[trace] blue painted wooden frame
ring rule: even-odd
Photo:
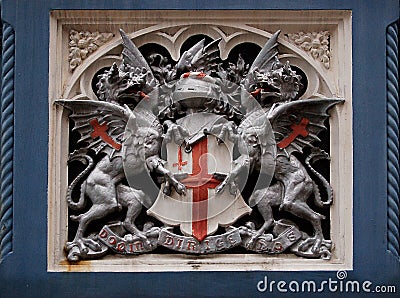
[[[354,270],[347,272],[347,280],[371,281],[373,285],[394,285],[400,293],[399,230],[399,181],[398,126],[399,122],[398,79],[398,36],[396,22],[399,18],[399,0],[358,0],[315,1],[307,0],[272,0],[268,1],[242,0],[203,1],[185,0],[166,1],[60,0],[3,0],[2,5],[2,19],[4,23],[3,42],[1,119],[3,136],[1,146],[6,148],[1,150],[1,229],[12,234],[0,232],[1,261],[0,266],[0,297],[125,297],[166,296],[170,297],[187,296],[199,297],[208,296],[225,296],[246,297],[259,296],[280,297],[283,293],[257,291],[257,283],[266,276],[270,280],[297,281],[312,280],[318,283],[336,277],[336,272],[209,272],[158,273],[47,273],[47,184],[48,162],[48,77],[49,11],[56,9],[323,9],[352,10],[353,22],[353,109],[354,191],[353,195],[354,241]],[[334,295],[353,297],[353,293],[333,293],[326,289],[320,294],[330,297]],[[5,48],[15,46],[15,54],[7,58]],[[296,293],[296,297],[310,295],[307,293]],[[13,58],[12,67],[8,69],[10,62]],[[386,293],[387,298],[395,295]]]

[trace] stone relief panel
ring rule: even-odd
[[[58,71],[59,87],[49,91],[59,95],[51,103],[55,131],[61,144],[68,140],[67,148],[51,147],[52,158],[68,161],[68,168],[58,165],[50,171],[62,181],[50,201],[59,211],[57,220],[61,237],[50,239],[49,254],[57,271],[62,269],[65,262],[80,271],[82,262],[90,260],[102,272],[104,264],[113,264],[114,256],[125,255],[127,262],[150,262],[146,255],[160,255],[162,268],[170,268],[169,261],[179,259],[183,267],[188,263],[178,255],[207,256],[216,255],[229,269],[241,262],[236,256],[244,255],[267,264],[269,256],[278,254],[283,263],[294,258],[308,266],[313,259],[323,266],[344,261],[345,249],[343,243],[336,242],[345,227],[337,225],[335,216],[344,211],[339,208],[338,172],[339,158],[344,154],[337,149],[337,138],[348,120],[339,116],[347,113],[349,98],[338,87],[336,68],[330,69],[330,39],[334,46],[341,36],[330,37],[329,31],[315,30],[310,33],[291,33],[291,27],[258,23],[257,28],[244,22],[233,23],[222,18],[214,23],[175,19],[175,22],[143,25],[136,31],[122,30],[116,25],[104,33],[90,33],[90,26],[83,30],[66,22],[64,32],[69,32],[69,72]],[[115,271],[126,270],[119,260]],[[60,14],[59,19],[68,19],[68,14]],[[343,26],[342,15],[338,20],[338,27]]]

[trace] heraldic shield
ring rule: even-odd
[[[179,226],[182,233],[187,236],[192,236],[201,242],[207,236],[216,232],[219,226],[226,227],[237,221],[240,217],[251,213],[252,209],[246,204],[239,190],[234,192],[227,190],[217,193],[216,188],[231,170],[234,144],[228,140],[220,141],[216,135],[208,133],[213,127],[226,121],[222,116],[209,113],[195,113],[180,119],[178,124],[186,128],[190,134],[188,138],[189,142],[179,145],[172,141],[166,144],[167,160],[165,167],[172,172],[175,176],[186,188],[186,193],[181,195],[173,189],[166,191],[163,184],[155,203],[148,211],[148,215],[155,217],[167,225]]]

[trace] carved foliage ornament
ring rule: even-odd
[[[70,30],[69,53],[69,57],[68,55],[70,70],[73,71],[77,67],[92,53],[98,49],[102,45],[113,38],[113,33],[104,33],[84,31],[79,32],[75,30]]]
[[[56,102],[71,112],[69,116],[74,124],[72,130],[78,133],[80,139],[71,143],[74,149],[69,158],[70,168],[79,163],[83,169],[72,177],[66,196],[69,208],[70,238],[65,247],[67,259],[71,261],[101,257],[113,253],[129,255],[141,254],[164,249],[193,254],[210,254],[226,250],[269,254],[292,253],[304,257],[330,259],[332,247],[322,228],[325,217],[321,212],[333,202],[333,191],[327,179],[316,170],[314,162],[328,159],[329,155],[316,145],[328,119],[330,108],[344,101],[336,98],[298,99],[302,87],[301,78],[288,63],[278,59],[277,40],[279,31],[272,36],[250,66],[246,65],[240,55],[237,63],[221,64],[218,48],[219,39],[207,44],[202,40],[182,54],[178,62],[174,65],[157,53],[146,59],[121,29],[124,50],[122,64],[115,64],[101,76],[98,85],[99,100],[71,100],[61,99]],[[299,218],[310,225],[309,230],[296,222]],[[96,219],[101,225],[91,225]]]
[[[308,53],[315,59],[319,61],[323,64],[326,69],[330,69],[330,62],[329,39],[330,35],[329,31],[322,31],[318,32],[307,32],[289,33],[286,35],[289,41],[304,50]]]

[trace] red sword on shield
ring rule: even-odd
[[[178,150],[178,162],[173,164],[173,167],[178,167],[178,170],[182,170],[182,167],[186,165],[187,165],[188,162],[186,161],[182,161],[182,147],[180,146]]]
[[[207,150],[208,144],[207,138],[204,138],[192,146],[192,174],[189,174],[186,178],[181,181],[186,187],[192,189],[192,200],[193,204],[192,209],[192,236],[201,242],[207,235],[208,195],[208,189],[215,189],[220,183],[220,181],[216,179],[212,175],[208,173],[208,161],[207,157],[208,149]]]

